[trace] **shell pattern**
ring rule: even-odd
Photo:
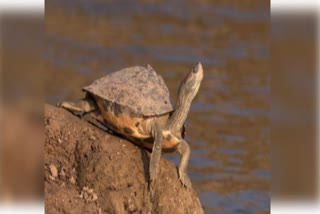
[[[152,67],[149,64],[147,67],[137,66],[125,68],[107,75],[94,81],[91,85],[85,87],[82,89],[98,97],[112,102],[125,108],[129,108],[133,113],[145,116],[151,116],[164,114],[173,111],[173,108],[170,99],[169,91],[162,77],[156,73]]]

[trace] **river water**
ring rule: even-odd
[[[256,0],[236,1],[220,0],[214,1],[159,1],[140,1],[139,3],[130,1],[86,0],[46,1],[46,50],[43,56],[46,63],[48,73],[46,81],[46,101],[53,104],[62,100],[75,100],[82,97],[81,87],[90,84],[94,79],[127,66],[150,64],[165,79],[172,96],[173,104],[181,80],[197,61],[202,62],[204,69],[204,79],[192,106],[186,123],[187,129],[187,140],[190,144],[192,151],[188,172],[206,213],[270,213],[270,142],[269,105],[270,101],[269,46],[269,1]],[[177,163],[177,156],[165,155]]]

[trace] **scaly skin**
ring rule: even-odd
[[[181,137],[181,131],[182,129],[190,109],[192,101],[196,95],[199,89],[201,82],[203,78],[203,70],[202,66],[199,61],[194,67],[187,75],[181,83],[179,89],[176,104],[175,110],[174,112],[168,121],[167,125],[167,129],[171,131],[175,135]],[[177,151],[181,158],[178,169],[179,174],[179,178],[183,185],[184,185],[188,188],[191,188],[191,182],[187,174],[186,170],[190,156],[191,151],[189,145],[185,140],[181,140],[177,148]]]

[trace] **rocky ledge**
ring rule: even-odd
[[[161,213],[203,213],[203,209],[196,193],[193,189],[189,190],[182,186],[178,179],[176,167],[172,162],[162,157],[160,163],[159,175],[152,191],[150,191],[148,179],[148,169],[150,153],[120,137],[112,135],[71,114],[66,110],[49,105],[45,105],[44,109],[45,131],[45,208],[46,213]]]

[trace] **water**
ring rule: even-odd
[[[130,1],[81,1],[70,0],[46,2],[46,50],[43,56],[48,68],[48,77],[46,102],[53,103],[63,100],[77,99],[83,96],[80,88],[88,84],[93,80],[108,73],[127,66],[151,64],[157,72],[164,77],[174,102],[179,84],[183,77],[197,61],[201,61],[205,71],[205,76],[198,94],[193,103],[187,122],[187,140],[191,145],[192,153],[188,170],[194,186],[200,197],[206,213],[261,213],[269,211],[270,199],[269,189],[270,173],[269,106],[270,89],[269,84],[270,80],[268,63],[269,57],[268,41],[269,31],[269,3],[264,1],[218,1],[211,3],[204,1],[194,2],[177,0],[168,2],[160,1],[134,3]],[[174,162],[178,161],[176,156],[168,155]]]

